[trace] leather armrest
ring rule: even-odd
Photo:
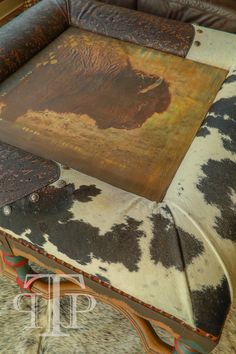
[[[138,0],[138,10],[153,14],[159,16],[176,20],[186,22],[196,23],[196,24],[220,30],[236,33],[236,3],[233,8],[233,5],[231,0],[222,1],[224,0],[214,0],[210,1],[204,0],[202,1],[196,0]]]
[[[193,40],[195,32],[192,25],[162,18],[118,6],[114,6],[97,1],[89,0],[43,0],[4,26],[0,28],[0,83],[8,77],[67,29],[70,25],[119,39],[139,44],[139,45],[149,47],[180,56],[185,57],[188,52]]]
[[[52,0],[40,2],[35,6],[25,12],[4,26],[0,28],[0,83],[4,80],[30,59],[63,32],[69,25],[66,6],[66,0]]]
[[[70,16],[70,21],[72,25],[87,30],[122,40],[134,43],[159,50],[176,55],[184,57],[186,56],[192,43],[195,33],[194,27],[190,24],[175,21],[151,15],[138,11],[108,4],[99,1],[89,0],[69,0]]]

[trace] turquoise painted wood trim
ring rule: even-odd
[[[183,341],[175,339],[175,348],[173,354],[210,354],[203,350],[199,345],[194,342],[190,341]]]
[[[27,259],[21,256],[14,256],[14,254],[5,253],[3,248],[5,247],[1,246],[0,247],[0,251],[2,251],[3,256],[3,260],[6,265],[15,269],[17,274],[16,281],[17,284],[26,292],[30,292],[30,288],[29,287],[25,288],[24,285],[25,279],[26,281],[26,276],[30,274],[34,274],[33,270],[32,269],[29,265]]]

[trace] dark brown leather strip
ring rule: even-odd
[[[195,34],[194,27],[190,24],[178,22],[161,18],[140,12],[91,0],[80,0],[74,1],[70,0],[70,20],[72,25],[91,31],[108,36],[127,41],[183,57],[186,56],[190,48]]]
[[[138,0],[138,10],[146,12],[155,15],[180,21],[193,23],[212,28],[230,32],[236,33],[236,4],[235,0],[231,1],[223,0],[184,0]]]
[[[120,6],[133,9],[137,9],[137,0],[99,0],[102,1],[104,3],[110,4],[118,6]]]
[[[0,28],[0,83],[30,59],[58,36],[69,26],[67,12],[66,0],[52,0],[48,1],[43,1],[25,12],[6,25]]]
[[[53,162],[33,155],[22,150],[0,142],[0,207],[2,207],[28,195],[54,182],[58,179],[60,174],[58,165]]]

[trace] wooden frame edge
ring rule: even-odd
[[[0,241],[3,247],[4,252],[23,257],[56,274],[64,275],[73,274],[83,274],[87,290],[89,290],[103,298],[103,302],[107,299],[121,303],[133,314],[164,330],[176,339],[177,341],[180,340],[199,344],[205,351],[205,353],[210,353],[218,343],[220,337],[217,338],[198,329],[193,328],[181,321],[163,312],[157,312],[134,299],[124,293],[118,293],[112,288],[104,286],[103,282],[94,281],[93,276],[88,276],[88,274],[76,269],[64,262],[60,261],[44,252],[34,248],[31,244],[21,239],[18,239],[0,230]],[[12,274],[12,269],[9,269],[10,273]],[[14,272],[13,277],[15,277]]]
[[[61,291],[60,295],[64,296],[69,293],[79,294],[83,295],[89,295],[93,297],[97,300],[109,305],[113,308],[119,312],[128,320],[135,330],[138,335],[143,346],[147,354],[171,354],[174,348],[163,342],[158,336],[152,327],[149,321],[139,316],[133,311],[132,311],[128,305],[121,301],[114,299],[108,297],[97,293],[88,287],[86,285],[85,289],[80,288],[79,286],[71,281],[66,281],[65,283],[61,283]],[[49,299],[48,292],[48,284],[40,280],[36,280],[33,284],[31,289],[33,293],[39,294],[45,299]],[[0,274],[14,281],[16,277],[16,271],[12,268],[5,264],[3,260],[2,252],[0,252]],[[40,262],[36,262],[41,266],[43,266]],[[54,271],[55,270],[46,268],[50,271]],[[22,252],[18,253],[22,256]]]

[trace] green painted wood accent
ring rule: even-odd
[[[17,274],[17,276],[16,281],[21,288],[23,288],[24,282],[26,278],[27,275],[30,274],[34,273],[28,263],[27,259],[21,256],[14,256],[14,254],[9,254],[4,253],[4,246],[0,244],[0,250],[2,251],[3,255],[3,261],[9,266],[15,269]],[[28,289],[24,289],[25,293],[26,292],[30,291]]]

